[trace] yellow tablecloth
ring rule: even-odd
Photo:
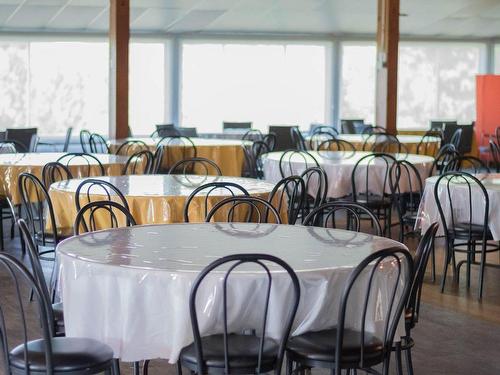
[[[220,168],[224,176],[241,176],[245,158],[243,148],[244,141],[234,140],[208,139],[200,138],[191,138],[196,148],[197,153],[197,157],[201,157],[209,159],[215,162]],[[119,140],[110,140],[109,145],[111,152],[115,153],[121,144],[128,140],[139,140],[146,143],[150,151],[154,153],[156,149],[156,141],[150,138],[130,138]],[[173,146],[169,146],[168,163],[172,164],[186,157],[183,154],[181,146]],[[187,157],[192,157],[192,155],[187,155]],[[165,156],[164,160],[168,159]]]
[[[164,175],[134,175],[130,176],[108,177],[99,178],[113,184],[122,192],[126,199],[132,214],[137,224],[184,223],[183,212],[185,201],[194,189],[203,184],[216,181],[232,182],[243,186],[251,196],[267,199],[274,185],[263,181],[253,179],[232,177]],[[58,227],[65,228],[72,227],[76,216],[75,192],[78,186],[83,180],[74,179],[53,184],[49,191],[54,208]],[[205,218],[204,208],[207,190],[194,198],[190,204],[189,215],[190,222],[204,222]],[[224,188],[212,191],[207,202],[208,211],[218,202],[232,195]],[[108,199],[106,195],[99,187],[90,191],[92,201]],[[97,225],[101,228],[109,227],[109,215],[97,215]],[[227,221],[227,209],[215,217],[216,221]],[[286,222],[286,212],[281,212],[282,222]],[[87,202],[86,196],[80,198],[82,205]],[[119,202],[119,198],[114,194],[110,199]]]
[[[65,154],[63,153],[32,153],[22,154],[0,154],[0,195],[8,196],[15,205],[21,204],[21,197],[18,188],[18,176],[22,173],[26,172],[31,173],[41,179],[42,170],[45,164],[56,161]],[[127,157],[103,154],[94,154],[103,166],[107,175],[116,176],[120,175],[127,160]],[[74,177],[84,177],[87,172],[88,164],[79,164],[75,161],[69,168]],[[98,166],[95,162],[91,162],[90,165],[91,174],[99,175],[100,173]]]
[[[397,135],[398,139],[408,150],[408,154],[417,154],[417,148],[422,138],[421,136],[415,135]],[[349,142],[354,145],[357,151],[363,151],[363,146],[365,142],[368,137],[367,135],[353,134],[340,134],[338,138]],[[422,148],[422,153],[429,156],[436,156],[439,149],[440,139],[435,137],[435,141],[429,142],[429,146],[426,151],[424,146]],[[375,140],[375,137],[371,137],[370,140]],[[397,152],[397,150],[393,150],[393,152]],[[309,145],[309,138],[308,140],[308,147]]]

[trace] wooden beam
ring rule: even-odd
[[[110,56],[109,96],[110,98],[109,137],[112,139],[126,138],[128,136],[129,90],[129,50],[130,28],[130,0],[110,0],[110,21],[109,34]]]
[[[397,134],[397,97],[398,73],[399,24],[400,0],[378,0],[377,41],[377,61],[376,84],[376,125],[381,126],[386,128],[387,132],[393,134]]]

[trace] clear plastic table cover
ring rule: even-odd
[[[488,194],[489,200],[489,228],[492,234],[494,240],[500,240],[500,174],[496,173],[489,174],[478,174],[474,176],[479,179],[484,186]],[[428,178],[425,182],[425,187],[419,208],[416,228],[425,231],[434,222],[440,222],[440,218],[434,194],[434,188],[439,176],[435,176]],[[469,210],[468,185],[457,181],[452,181],[449,186],[455,216],[458,221],[469,222]],[[472,204],[473,208],[472,217],[472,223],[477,224],[482,224],[484,219],[485,201],[482,194],[477,186],[472,185]],[[443,180],[438,191],[439,199],[442,205],[447,224],[450,225],[451,221],[451,209],[448,198],[446,183]],[[444,234],[442,226],[439,227],[438,234]],[[477,193],[473,193],[476,189]]]
[[[138,224],[156,224],[184,222],[183,212],[186,199],[195,189],[201,185],[212,182],[230,182],[238,184],[244,187],[250,195],[266,199],[272,190],[274,185],[267,182],[255,179],[236,177],[228,177],[192,175],[131,175],[129,176],[101,177],[97,178],[111,183],[122,192],[128,202],[131,213]],[[75,193],[77,188],[83,180],[79,179],[60,181],[51,185],[49,193],[51,197],[56,215],[56,219],[59,227],[67,228],[73,225],[76,215]],[[189,212],[190,222],[204,222],[204,215],[205,195],[208,190],[204,190],[191,201]],[[227,189],[216,189],[210,192],[210,197],[206,203],[209,209],[219,201],[231,195]],[[90,192],[93,200],[108,199],[101,187],[93,187]],[[103,221],[107,223],[109,217],[105,216]],[[234,190],[236,195],[241,194],[238,190]],[[111,199],[116,199],[113,193]]]
[[[309,227],[266,224],[182,224],[139,226],[89,233],[63,241],[57,248],[61,297],[64,303],[65,327],[67,336],[91,337],[111,345],[117,357],[125,361],[134,361],[156,358],[167,358],[172,363],[176,362],[181,349],[192,341],[188,304],[188,298],[192,283],[200,271],[212,261],[226,255],[238,253],[268,253],[282,258],[297,272],[301,287],[301,299],[292,334],[331,327],[336,324],[338,305],[344,282],[352,268],[373,251],[393,246],[406,248],[401,244],[392,240],[355,232]],[[236,271],[229,285],[229,330],[238,332],[261,320],[260,310],[253,308],[263,303],[266,277],[262,272],[248,265]],[[221,331],[221,278],[224,273],[216,272],[205,281],[197,299],[199,325],[203,335]],[[283,318],[288,311],[291,285],[285,273],[272,267],[273,277],[267,331],[272,337],[278,337],[282,329]],[[377,298],[370,299],[368,314],[372,319],[368,329],[378,333],[381,325],[379,311],[387,305],[391,288],[387,285],[394,276],[395,268],[389,261],[381,265],[389,277],[376,279]],[[355,306],[363,301],[364,293],[358,289],[352,297]]]
[[[43,166],[50,162],[55,162],[66,153],[19,153],[17,154],[0,154],[0,195],[6,195],[10,197],[14,204],[21,204],[21,198],[17,187],[18,177],[21,173],[31,173],[41,178]],[[100,162],[103,166],[107,175],[121,175],[124,164],[127,162],[127,157],[105,154],[93,154]],[[69,168],[74,177],[80,177],[83,173],[87,174],[87,163],[82,163],[78,159],[74,159]],[[89,161],[91,174],[101,175],[101,173],[96,162],[90,158]]]
[[[350,152],[345,152],[319,151],[321,152],[309,151],[325,171],[328,177],[328,189],[327,196],[331,198],[340,198],[352,193],[352,186],[351,177],[355,164],[363,157],[371,153],[362,151]],[[274,152],[266,155],[263,159],[263,167],[265,180],[275,183],[281,179],[279,164],[280,158],[284,152]],[[412,154],[404,155],[394,154],[395,158],[407,160],[415,166],[423,180],[429,175],[434,158],[429,156]],[[369,163],[368,169],[370,186],[375,191],[381,191],[385,175],[386,166],[384,162],[379,161]],[[293,155],[290,163],[293,173],[300,175],[307,167],[311,167],[315,165],[313,160],[304,161],[303,157],[299,155]],[[356,182],[359,189],[365,185],[366,177],[366,167],[358,170],[356,174]],[[408,178],[401,178],[400,185],[401,192],[405,192],[409,190]],[[309,187],[311,194],[315,191],[317,187],[315,179],[311,179]],[[419,185],[412,174],[412,183],[413,189]],[[386,188],[386,193],[390,193],[390,189],[387,183]],[[286,170],[289,171],[289,165],[286,161]]]

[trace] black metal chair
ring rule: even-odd
[[[363,130],[364,130],[366,126],[364,123],[364,119],[341,119],[341,130],[343,134],[361,134]]]
[[[371,219],[371,225],[374,229],[374,235],[378,236],[382,236],[382,229],[379,221],[375,214],[368,208],[361,204],[352,202],[343,201],[327,202],[313,210],[305,218],[302,224],[305,226],[312,226],[328,228],[339,228],[339,223],[345,223],[344,228],[352,231],[361,232],[361,222],[367,218]],[[344,213],[346,217],[340,217],[336,215],[340,213]]]
[[[150,174],[152,170],[154,162],[154,155],[148,150],[143,150],[130,155],[123,169],[122,174],[125,175]]]
[[[318,162],[314,156],[310,153],[306,151],[292,150],[286,150],[281,156],[279,162],[279,166],[281,177],[284,178],[288,176],[296,175],[300,175],[302,172],[310,167],[318,167],[320,166]],[[294,162],[301,163],[300,167],[294,167]]]
[[[93,171],[92,166],[97,166],[97,171],[101,177],[105,175],[105,170],[102,164],[97,157],[91,154],[83,153],[67,153],[56,160],[58,162],[65,165],[69,169],[71,169],[71,165],[77,164],[81,166],[86,166],[86,173],[83,173],[83,169],[80,169],[80,174],[84,177],[90,177],[95,174]]]
[[[365,126],[361,133],[362,135],[367,136],[374,134],[387,134],[387,129],[383,127],[379,126],[367,125],[365,123]]]
[[[182,136],[177,136],[173,137],[164,137],[157,142],[157,147],[154,156],[154,165],[153,169],[154,173],[168,172],[168,171],[176,161],[197,157],[197,150],[195,144],[190,138]]]
[[[298,279],[292,268],[281,259],[267,254],[236,254],[221,258],[208,265],[198,276],[193,284],[190,295],[189,304],[194,343],[184,348],[181,352],[178,364],[180,374],[182,365],[197,374],[259,374],[273,371],[275,375],[280,375],[286,343],[289,337],[295,315],[298,308],[300,297],[300,287]],[[254,304],[247,307],[262,313],[261,322],[255,322],[253,327],[249,325],[248,330],[254,329],[252,333],[234,331],[231,327],[228,318],[228,290],[231,290],[230,276],[239,266],[250,264],[261,269],[266,283],[266,293],[263,297],[263,304],[259,306]],[[215,303],[222,304],[222,309],[223,332],[202,337],[198,323],[198,313],[196,299],[200,288],[208,275],[228,263],[230,268],[223,274],[222,300]],[[291,289],[291,298],[289,298],[288,309],[283,317],[283,329],[278,340],[268,337],[266,327],[274,274],[270,268],[270,264],[282,271],[290,279]],[[244,290],[250,295],[254,290]],[[248,298],[248,304],[255,298]]]
[[[270,134],[274,134],[276,138],[275,146],[273,151],[282,151],[292,149],[294,149],[295,145],[291,135],[291,128],[295,127],[297,126],[281,125],[270,125],[268,132]]]
[[[485,162],[480,159],[476,157],[467,155],[461,156],[456,156],[452,159],[450,161],[445,171],[462,171],[474,174],[483,173],[491,173],[490,169]]]
[[[363,151],[368,151],[382,153],[395,153],[404,154],[408,155],[408,150],[406,146],[400,142],[398,138],[391,134],[379,132],[374,132],[369,134],[365,141],[363,145]]]
[[[87,338],[61,337],[55,337],[53,323],[54,319],[51,307],[37,281],[26,267],[19,261],[9,254],[0,254],[0,267],[2,271],[3,288],[8,291],[7,297],[0,299],[0,329],[3,334],[2,351],[5,373],[14,375],[29,374],[49,374],[90,375],[104,372],[108,374],[119,375],[118,361],[113,359],[113,350],[108,346],[96,340]],[[39,339],[30,340],[33,334],[31,327],[29,314],[34,312],[38,318],[40,334]],[[26,306],[27,302],[23,292],[25,288],[31,288],[37,306],[33,308]],[[13,326],[19,327],[22,333],[20,339],[9,338]],[[10,347],[14,341],[18,346]],[[6,310],[11,312],[8,317]],[[11,321],[10,316],[15,316]]]
[[[241,139],[244,141],[262,141],[264,137],[261,131],[257,129],[249,129],[242,137]]]
[[[189,223],[189,209],[192,202],[195,197],[200,194],[204,197],[203,208],[203,217],[206,217],[208,214],[209,202],[210,197],[214,197],[213,193],[219,193],[223,190],[226,195],[234,197],[234,196],[239,195],[249,196],[248,191],[243,187],[235,183],[229,182],[212,182],[200,186],[193,190],[186,200],[184,205],[183,214],[185,223]]]
[[[38,140],[37,136],[37,132],[38,128],[10,128],[6,129],[5,138],[6,141],[15,141],[16,148],[18,145],[22,145],[22,148],[18,149],[18,152],[33,152],[36,147],[36,143]]]
[[[330,139],[319,144],[316,149],[320,157],[327,159],[334,159],[338,157],[340,152],[341,158],[349,158],[355,155],[356,151],[355,146],[351,143],[347,141],[340,139]]]
[[[460,148],[462,137],[463,128],[459,128],[457,129],[456,129],[451,138],[449,143],[453,144],[457,150],[460,150]]]
[[[148,147],[145,142],[144,142],[140,140],[128,140],[121,144],[118,148],[115,153],[116,155],[129,156],[130,156],[139,152],[142,151],[148,150]]]
[[[27,152],[23,145],[18,143],[14,141],[1,141],[0,144],[0,154],[11,154],[21,152]]]
[[[418,245],[414,259],[414,270],[412,284],[409,295],[408,301],[405,307],[404,313],[405,323],[405,333],[400,342],[396,342],[395,346],[397,366],[399,370],[398,372],[402,374],[401,352],[404,351],[406,355],[406,363],[408,374],[413,375],[413,367],[411,350],[414,346],[414,340],[411,335],[411,331],[416,325],[420,317],[420,305],[421,295],[425,273],[430,256],[434,251],[434,239],[439,226],[437,223],[433,223],[426,231],[423,235]]]
[[[248,177],[261,179],[264,178],[262,157],[271,151],[267,143],[263,141],[254,141],[251,146],[243,147],[244,152],[245,156],[245,176]]]
[[[437,137],[439,140],[438,149],[440,149],[443,141],[443,135],[442,131],[433,130],[429,130],[423,135],[418,145],[417,144],[416,154],[427,155],[431,154],[431,150],[435,152],[435,141]]]
[[[331,140],[335,140],[337,136],[333,131],[321,131],[321,128],[318,128],[310,135],[308,145],[309,143],[309,149],[312,150],[317,150],[319,145],[320,145],[325,142],[327,142]]]
[[[490,140],[489,143],[492,161],[494,165],[493,166],[497,174],[500,172],[500,149],[499,144],[492,140]]]
[[[109,148],[107,143],[105,139],[100,135],[96,133],[93,133],[90,137],[89,142],[90,152],[93,153],[98,153],[109,154]]]
[[[397,327],[409,295],[413,274],[413,261],[408,251],[400,248],[390,248],[375,252],[364,259],[349,275],[345,283],[340,299],[337,323],[333,328],[306,333],[292,337],[288,341],[286,353],[287,360],[286,373],[290,375],[295,371],[313,368],[323,368],[330,369],[333,374],[341,374],[341,370],[363,370],[369,373],[379,373],[372,367],[382,365],[382,374],[387,375],[389,370],[391,351]],[[383,279],[387,284],[387,303],[377,305],[376,319],[384,323],[380,325],[379,332],[373,332],[367,328],[373,317],[367,316],[376,314],[369,307],[369,303],[378,297],[380,292],[379,283],[374,281]],[[351,296],[361,292],[363,297],[361,306],[358,299]],[[381,266],[390,263],[391,267]],[[358,314],[352,314],[353,310]]]
[[[295,149],[301,151],[306,151],[307,147],[306,142],[298,126],[295,126],[290,129],[290,132],[293,144]]]
[[[36,176],[29,173],[21,173],[18,178],[18,187],[22,201],[22,205],[27,216],[27,223],[41,260],[50,261],[54,261],[55,247],[62,239],[70,237],[72,234],[70,228],[57,228],[53,206],[47,190],[42,182]]]
[[[391,233],[391,218],[393,199],[393,190],[389,177],[392,165],[396,163],[396,159],[392,156],[388,154],[378,153],[373,153],[365,156],[359,159],[353,168],[351,176],[352,194],[353,201],[364,205],[374,212],[380,220],[384,221],[384,232],[386,236],[390,237]],[[374,173],[370,178],[370,168],[380,169],[379,173]]]
[[[90,139],[92,134],[87,130],[84,129],[80,131],[79,136],[80,144],[83,153],[87,153],[91,152],[90,143]]]
[[[84,205],[96,201],[117,201],[128,210],[130,209],[128,203],[122,192],[110,182],[98,179],[86,179],[80,183],[75,192],[75,203],[77,211],[80,211]],[[104,199],[96,197],[104,197]]]
[[[69,147],[70,142],[73,129],[72,127],[67,127],[65,138],[62,149],[63,152],[67,152]],[[39,142],[41,141],[37,142],[37,147],[42,146],[53,147],[54,151],[56,151],[59,145],[58,143],[54,142]],[[37,151],[36,149],[35,152]]]
[[[194,138],[198,137],[197,127],[179,127],[178,130],[180,135],[183,136],[187,137]]]
[[[224,199],[214,205],[207,215],[205,221],[209,222],[212,220],[219,210],[227,209],[227,213],[225,222],[245,222],[268,223],[282,224],[281,219],[279,214],[275,207],[270,203],[262,198],[247,196],[232,196]]]
[[[180,174],[184,175],[193,174],[209,176],[209,175],[216,176],[222,176],[222,172],[220,168],[216,163],[209,159],[200,157],[192,158],[181,160],[172,165],[167,174]]]
[[[156,129],[158,136],[158,137],[162,138],[167,137],[174,137],[181,136],[181,135],[177,127],[173,124],[158,124],[156,125]],[[150,137],[154,138],[153,136]]]
[[[268,201],[275,206],[278,212],[283,212],[286,208],[288,219],[288,224],[293,225],[296,223],[303,211],[304,206],[306,203],[306,196],[307,192],[305,183],[301,176],[288,176],[279,181],[275,186],[269,195]]]
[[[450,162],[460,156],[456,148],[453,144],[446,144],[442,146],[434,160],[429,173],[429,177],[436,173],[440,175],[444,173],[449,170],[455,170],[456,166]]]
[[[44,186],[49,189],[51,184],[61,181],[65,180],[69,180],[73,178],[72,174],[68,167],[61,163],[57,162],[51,162],[46,164],[45,164],[42,170],[42,178]]]
[[[65,331],[64,328],[64,320],[63,307],[61,302],[57,303],[53,303],[55,294],[54,285],[47,285],[41,262],[40,261],[37,250],[29,231],[27,224],[23,219],[19,219],[17,222],[20,234],[26,246],[32,272],[34,278],[47,301],[50,301],[50,306],[52,307],[54,331],[57,336],[64,336]]]
[[[320,167],[312,167],[305,170],[300,176],[305,184],[305,192],[306,196],[304,200],[302,217],[306,217],[309,212],[323,204],[327,201],[328,185],[328,178],[324,170]]]
[[[103,229],[103,221],[106,221],[106,229],[111,228],[118,228],[120,224],[119,216],[116,215],[118,213],[124,216],[125,226],[135,226],[136,223],[134,218],[127,207],[116,202],[107,200],[109,201],[94,201],[85,205],[79,210],[75,219],[74,228],[74,234],[78,236],[81,232],[80,228],[83,228],[83,232],[91,232]],[[109,217],[109,221],[102,219],[103,215]],[[101,215],[100,219],[97,217]]]
[[[466,264],[466,287],[470,288],[471,265],[479,265],[479,289],[478,298],[482,299],[485,266],[498,267],[500,266],[486,263],[486,255],[490,252],[499,251],[499,247],[493,244],[489,245],[487,241],[493,239],[488,227],[489,219],[489,196],[483,184],[473,175],[463,172],[446,172],[437,179],[434,188],[434,195],[446,241],[446,255],[441,286],[441,291],[444,291],[448,267],[452,262],[454,274],[454,280],[458,283],[461,264]],[[456,263],[455,252],[466,253],[466,259]],[[450,184],[459,184],[461,190],[453,196]],[[480,222],[474,222],[473,214],[481,218]],[[481,258],[480,262],[476,262],[476,256],[479,252]],[[446,214],[443,207],[447,207]],[[459,197],[460,204],[456,203]],[[480,250],[476,249],[479,243]],[[445,193],[442,197],[440,193]],[[459,205],[463,207],[457,209]]]
[[[262,141],[268,146],[270,152],[271,152],[275,151],[275,147],[277,142],[277,135],[271,132],[264,136]]]

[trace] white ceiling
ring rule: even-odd
[[[341,34],[371,34],[375,32],[376,24],[376,8],[377,0],[131,0],[131,26],[133,31],[161,33],[202,32],[302,33]],[[500,37],[500,0],[401,0],[401,12],[408,15],[401,18],[401,33],[406,35],[481,38]],[[0,0],[0,31],[48,31],[102,32],[108,29],[109,0]]]

